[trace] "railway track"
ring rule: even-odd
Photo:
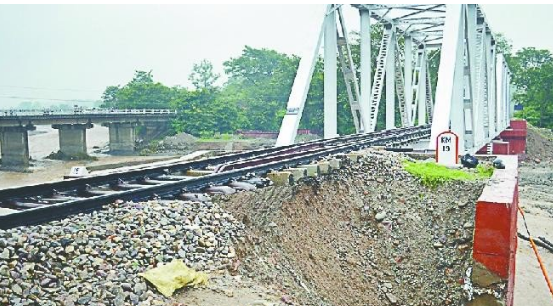
[[[430,125],[416,127],[404,128],[363,134],[359,134],[280,147],[256,150],[208,158],[196,161],[177,162],[136,169],[124,172],[118,172],[13,188],[0,190],[0,207],[13,210],[9,214],[0,216],[0,228],[5,229],[44,222],[83,212],[99,209],[104,205],[119,200],[142,200],[154,197],[159,198],[167,198],[200,199],[202,192],[223,193],[239,189],[249,189],[265,183],[260,177],[270,171],[283,169],[313,162],[335,154],[344,153],[374,146],[398,147],[423,138],[430,136]]]

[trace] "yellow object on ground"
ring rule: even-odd
[[[198,272],[189,268],[180,260],[173,260],[171,263],[159,266],[155,268],[139,274],[155,286],[161,294],[167,297],[171,296],[175,290],[187,286],[207,285],[208,281],[208,276],[206,273]]]

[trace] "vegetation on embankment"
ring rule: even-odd
[[[472,181],[480,179],[488,179],[493,173],[493,167],[482,165],[478,165],[476,169],[473,171],[462,169],[452,169],[442,165],[437,164],[433,162],[415,161],[409,161],[405,160],[403,165],[405,170],[412,175],[420,179],[422,184],[428,187],[434,188],[449,181]]]
[[[72,155],[68,155],[60,151],[56,151],[58,152],[53,152],[46,156],[47,159],[60,160],[66,161],[77,160],[84,160],[93,161],[98,159],[97,157],[91,156],[85,153],[78,154]]]

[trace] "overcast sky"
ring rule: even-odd
[[[306,40],[314,38],[319,28],[320,6],[314,5],[124,5],[2,5],[0,12],[0,109],[27,100],[63,103],[71,99],[98,100],[106,86],[128,83],[135,70],[153,70],[155,80],[170,85],[190,86],[188,76],[194,63],[207,59],[213,62],[217,71],[222,73],[224,61],[240,55],[244,45],[269,48],[288,53],[300,54],[304,51]],[[516,49],[528,46],[553,50],[553,5],[482,5],[493,31],[504,33],[513,43]],[[355,9],[346,9],[348,30],[357,30],[359,21]]]

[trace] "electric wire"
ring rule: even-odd
[[[535,243],[534,242],[528,228],[524,213],[521,207],[519,205],[518,210],[522,216],[524,225],[527,233],[528,235],[529,241],[536,256],[540,267],[544,277],[546,281],[550,292],[553,298],[553,285],[552,285],[545,267],[542,260],[541,256],[540,256]]]

